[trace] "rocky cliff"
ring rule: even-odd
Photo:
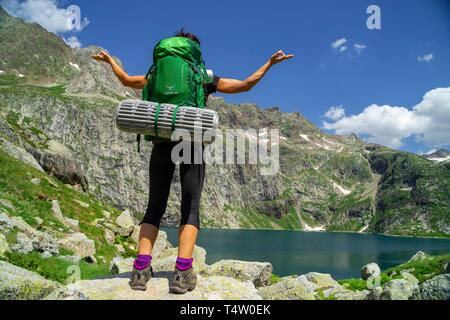
[[[222,128],[257,128],[261,134],[272,128],[281,129],[280,158],[281,171],[276,176],[261,176],[258,166],[242,165],[209,165],[201,210],[203,226],[219,228],[255,228],[346,231],[428,236],[449,236],[449,226],[450,198],[448,193],[450,177],[448,163],[435,163],[415,155],[390,150],[381,146],[367,145],[355,136],[334,136],[325,134],[298,113],[283,113],[278,108],[262,109],[254,105],[229,105],[222,98],[210,97],[209,107],[219,112]],[[35,24],[29,24],[9,16],[0,8],[0,135],[0,145],[5,151],[19,156],[15,149],[25,150],[20,157],[36,163],[45,172],[78,189],[121,210],[129,209],[137,218],[141,217],[147,205],[148,187],[148,164],[152,146],[145,143],[140,154],[135,151],[135,136],[119,132],[115,126],[115,112],[119,101],[129,98],[139,98],[140,93],[123,87],[114,77],[109,66],[91,60],[89,55],[101,49],[96,47],[70,50],[62,40]],[[169,206],[163,223],[168,226],[178,225],[180,192],[179,177],[175,176]],[[250,133],[246,133],[249,139],[256,138]]]

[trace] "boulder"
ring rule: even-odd
[[[42,253],[46,253],[48,255],[55,256],[59,255],[58,242],[53,236],[47,233],[40,231],[36,230],[25,222],[22,217],[12,217],[11,220],[13,226],[30,238],[33,244],[33,248],[38,251]]]
[[[71,251],[77,255],[82,258],[93,258],[96,253],[95,245],[94,241],[89,239],[85,234],[81,233],[73,233],[62,239],[59,242],[60,245],[66,249]]]
[[[2,261],[0,261],[0,300],[38,300],[43,298],[60,287],[60,284],[48,280],[37,274]]]
[[[4,234],[0,233],[0,257],[4,257],[5,254],[10,251],[8,243]]]
[[[35,178],[31,180],[31,183],[37,186],[39,186],[41,183],[41,179],[37,178]]]
[[[81,259],[82,258],[76,255],[72,255],[74,256],[59,256],[58,258],[64,261],[66,261],[72,264],[77,265],[80,263]]]
[[[59,301],[82,301],[89,300],[83,293],[78,291],[74,289],[66,288],[60,288],[53,292],[45,298],[42,300]]]
[[[221,276],[230,277],[242,281],[250,281],[254,284],[256,288],[266,286],[269,284],[273,269],[272,265],[269,263],[252,262],[248,262],[232,260],[222,260],[207,268],[203,273],[209,276]]]
[[[55,219],[66,227],[70,229],[72,228],[71,224],[67,221],[62,212],[58,200],[53,200],[52,203],[52,212],[53,216]]]
[[[133,258],[129,258],[125,259],[119,257],[115,257],[111,262],[110,267],[110,271],[112,275],[127,273],[131,272],[133,269],[134,264],[134,260]]]
[[[413,300],[450,300],[450,274],[443,274],[445,275],[440,275],[433,278],[421,284],[420,287],[415,289],[411,298]]]
[[[131,235],[132,240],[137,244],[139,244],[140,236],[140,227],[138,226],[134,226],[133,231]]]
[[[10,230],[10,229],[14,228],[14,224],[13,222],[8,215],[4,212],[0,212],[0,226],[1,228]]]
[[[118,216],[116,220],[116,224],[118,228],[118,233],[122,236],[126,237],[130,236],[133,231],[134,227],[134,220],[131,213],[127,210],[122,213],[122,214]]]
[[[407,280],[403,279],[396,279],[389,282],[383,286],[383,291],[380,297],[381,300],[409,300],[412,296],[414,292],[418,287],[418,285]]]
[[[120,254],[124,254],[126,252],[124,247],[122,247],[124,246],[120,244],[116,244],[115,247],[118,253]]]
[[[15,208],[11,201],[4,199],[0,199],[0,206],[2,206],[6,208],[11,210],[15,210]]]
[[[220,277],[215,277],[205,278],[198,275],[198,284],[195,290],[184,295],[174,295],[169,293],[169,281],[166,275],[162,274],[151,279],[148,284],[148,288],[146,292],[136,291],[130,290],[128,277],[98,280],[80,281],[69,285],[55,294],[51,294],[50,297],[74,297],[70,293],[76,292],[75,297],[81,295],[87,299],[96,300],[262,300],[252,282],[241,282],[232,278]]]
[[[75,231],[79,231],[79,221],[74,219],[69,219],[71,218],[64,217],[64,219],[66,223],[69,228]]]
[[[10,156],[13,158],[31,166],[37,170],[43,173],[45,172],[44,170],[34,157],[24,149],[19,147],[8,141],[1,138],[0,139],[0,146],[2,146],[4,151]]]
[[[32,252],[34,249],[32,240],[25,234],[21,232],[19,232],[16,236],[16,244],[12,246],[12,250],[21,253],[26,254]]]
[[[333,287],[341,287],[339,283],[332,278],[330,274],[312,273],[307,273],[309,274],[305,275],[306,279],[316,285],[318,289],[325,289]]]
[[[80,164],[70,150],[62,144],[53,140],[48,142],[49,148],[45,150],[43,149],[37,149],[31,146],[26,147],[28,152],[33,155],[33,156],[44,171],[49,175],[56,177],[65,184],[76,185],[81,185],[84,191],[89,189],[87,180]]]
[[[313,292],[317,291],[318,288],[317,285],[312,282],[311,282],[307,279],[305,275],[304,275],[297,277],[297,281],[299,281],[308,291],[309,292],[313,293]]]
[[[104,237],[107,244],[110,245],[114,245],[115,243],[115,233],[112,231],[108,229],[104,229],[103,232]]]
[[[79,205],[84,208],[89,208],[90,206],[90,205],[86,203],[76,199],[74,199],[74,203],[75,202]]]
[[[354,291],[348,290],[342,287],[332,287],[321,291],[323,297],[320,297],[320,295],[316,295],[317,298],[320,299],[324,297],[327,299],[336,300],[346,300],[344,301],[353,300],[367,300],[370,292],[368,290],[360,291]]]
[[[377,263],[371,263],[369,264],[368,264],[361,269],[361,276],[363,280],[368,280],[380,277],[381,275],[381,270]]]
[[[44,223],[44,220],[39,217],[34,217],[35,222],[36,220],[37,227],[38,229],[42,227]]]
[[[313,284],[309,285],[304,283],[305,278],[300,279],[297,277],[288,277],[282,279],[277,283],[267,287],[263,287],[258,290],[258,292],[264,300],[315,300],[315,295],[313,290],[314,286]]]
[[[107,211],[103,211],[103,214],[104,218],[108,220],[111,219],[111,213]]]
[[[428,259],[430,257],[427,254],[422,251],[420,251],[416,253],[409,261],[409,262],[420,261]]]
[[[156,272],[171,272],[174,270],[176,261],[178,254],[178,248],[169,248],[158,254],[157,250],[154,250],[152,266]],[[206,252],[203,248],[196,246],[194,249],[193,257],[194,261],[194,268],[197,273],[201,273],[207,268],[206,263]],[[163,241],[159,242],[163,244]]]

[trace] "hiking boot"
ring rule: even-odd
[[[173,279],[169,287],[169,292],[173,294],[185,294],[192,291],[196,288],[197,282],[197,276],[192,268],[185,271],[181,271],[176,268],[174,272]]]
[[[150,264],[146,269],[140,270],[139,270],[134,267],[133,270],[129,284],[131,288],[131,289],[139,291],[146,291],[147,289],[147,284],[149,280],[153,277],[153,270]]]

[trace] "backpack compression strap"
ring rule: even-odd
[[[159,137],[158,131],[159,131],[158,127],[159,117],[161,109],[161,107],[160,103],[157,103],[157,107],[155,116],[155,120],[154,129],[156,137]]]

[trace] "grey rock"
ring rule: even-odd
[[[110,267],[110,273],[114,275],[127,273],[131,272],[133,270],[134,260],[133,258],[129,258],[125,259],[119,257],[115,257],[111,262]]]
[[[420,251],[416,253],[409,261],[409,262],[420,261],[428,259],[430,257],[427,254],[422,251]]]
[[[315,273],[308,273],[308,274],[304,276],[308,279],[307,280],[315,284],[318,288],[319,289],[326,289],[332,287],[341,287],[339,283],[332,278],[331,275],[327,274]]]
[[[13,226],[30,238],[33,244],[33,248],[38,251],[42,253],[47,253],[51,255],[51,256],[55,256],[59,255],[58,242],[53,236],[49,234],[35,229],[29,225],[24,221],[22,217],[12,217],[11,219]]]
[[[64,219],[66,223],[70,228],[71,229],[75,231],[79,231],[79,221],[77,220],[66,217],[64,217]]]
[[[39,217],[34,217],[35,222],[36,220],[37,226],[38,229],[42,227],[44,223],[44,220]]]
[[[124,254],[126,252],[125,249],[122,244],[116,244],[115,247],[118,253],[120,254]]]
[[[82,207],[85,208],[89,208],[90,206],[90,205],[86,203],[76,199],[73,200]]]
[[[70,229],[74,229],[74,226],[67,220],[66,219],[63,214],[60,207],[59,202],[58,200],[53,200],[52,203],[52,213],[56,220],[65,226]],[[75,230],[77,227],[76,225]]]
[[[6,229],[11,229],[14,227],[14,223],[13,222],[8,215],[4,212],[0,212],[0,227],[2,227]]]
[[[440,275],[433,278],[421,284],[420,287],[415,290],[411,298],[413,300],[450,300],[450,274],[443,274],[445,275]]]
[[[311,286],[303,284],[303,280],[299,281],[298,277],[288,277],[282,279],[277,283],[270,286],[266,287],[259,288],[258,292],[264,300],[315,300],[315,296],[314,292],[311,292]]]
[[[76,255],[71,255],[73,256],[59,256],[58,258],[65,261],[69,262],[75,265],[79,264],[82,258]]]
[[[10,201],[6,199],[0,199],[0,206],[2,206],[6,208],[11,210],[15,210],[15,208],[11,201]]]
[[[133,231],[134,227],[134,220],[131,214],[128,210],[125,210],[121,215],[117,217],[116,222],[116,224],[119,230],[118,230],[120,235],[126,237],[130,236]]]
[[[380,277],[381,273],[381,270],[377,263],[371,263],[369,264],[368,264],[361,269],[361,275],[363,280],[367,280]]]
[[[137,244],[139,243],[140,237],[140,227],[138,226],[134,226],[133,231],[130,237],[131,237],[132,240]]]
[[[53,292],[44,299],[44,300],[57,301],[82,301],[89,300],[89,298],[87,297],[81,292],[77,290],[64,287],[65,288],[60,288]]]
[[[269,284],[273,269],[272,265],[270,263],[252,262],[248,262],[233,260],[223,260],[216,263],[205,270],[203,274],[210,276],[223,276],[233,278],[242,281],[250,281],[254,284],[256,288],[266,286]]]
[[[32,183],[37,186],[39,186],[41,183],[41,179],[37,178],[35,178],[31,180],[31,184]]]
[[[323,290],[322,293],[325,298],[336,300],[367,300],[370,293],[368,290],[360,291],[354,291],[348,290],[342,287],[334,287]],[[317,294],[316,297],[320,297]]]
[[[8,243],[4,234],[0,233],[0,257],[4,257],[5,253],[10,251],[10,249]]]
[[[71,251],[82,258],[88,258],[95,259],[94,256],[96,254],[96,250],[94,241],[90,239],[84,234],[79,232],[77,233],[73,233],[64,238],[59,241],[59,244],[66,249]]]
[[[22,148],[17,146],[10,142],[1,138],[0,139],[0,145],[7,154],[16,159],[31,166],[37,170],[43,173],[45,172],[44,170],[32,155]]]
[[[108,220],[111,219],[111,213],[107,211],[103,211],[103,214],[104,218]]]
[[[64,145],[52,139],[48,144],[48,149],[37,149],[27,145],[27,150],[37,161],[45,172],[56,177],[65,184],[76,185],[81,185],[84,190],[88,190],[88,183],[80,164],[75,158],[71,151]]]
[[[316,291],[317,291],[318,287],[315,283],[311,282],[307,279],[305,275],[303,275],[297,278],[297,280],[301,283],[308,292],[313,293]]]
[[[42,299],[52,292],[59,288],[60,284],[48,280],[37,274],[2,261],[0,261],[0,300],[37,300]]]
[[[165,276],[152,278],[149,282],[147,291],[143,292],[130,290],[128,277],[121,277],[110,279],[80,281],[65,287],[73,292],[81,292],[86,299],[97,300],[261,300],[261,296],[251,282],[241,282],[232,278],[220,277],[215,277],[205,278],[198,275],[198,281],[197,288],[193,291],[184,295],[174,295],[168,293],[169,280]]]
[[[152,265],[156,273],[157,272],[172,272],[174,269],[178,254],[178,248],[168,248],[163,251],[159,253],[154,251],[153,257],[154,259]],[[196,272],[200,273],[204,272],[207,267],[205,262],[206,258],[206,252],[203,248],[196,246],[194,249],[193,257],[194,261],[193,265]],[[161,244],[165,242],[160,241]]]
[[[21,232],[19,232],[16,237],[16,243],[12,248],[12,250],[17,252],[26,254],[32,252],[34,249],[32,240],[25,234]]]
[[[114,245],[115,243],[115,233],[112,231],[108,229],[104,229],[103,231],[103,235],[107,244],[110,245]]]
[[[404,279],[396,279],[389,282],[383,286],[383,292],[380,298],[382,300],[409,300],[412,296],[414,292],[418,287],[418,285],[410,282]]]

